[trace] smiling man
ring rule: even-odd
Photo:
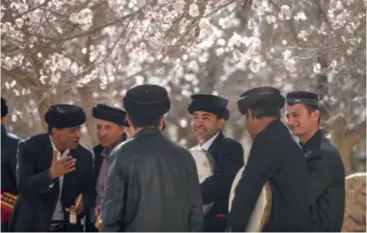
[[[48,133],[33,136],[19,143],[17,155],[17,182],[19,195],[15,205],[10,225],[10,231],[57,232],[63,231],[68,232],[82,231],[82,227],[80,223],[80,218],[91,208],[93,189],[92,179],[93,171],[92,156],[91,152],[78,143],[81,137],[80,127],[86,121],[86,116],[82,108],[75,105],[60,104],[51,106],[45,115],[45,119],[48,124]],[[75,225],[69,221],[71,211],[78,217]],[[77,205],[77,198],[82,193],[82,201]]]
[[[286,114],[288,126],[294,135],[299,137],[303,151],[304,151],[309,175],[308,201],[309,209],[310,227],[309,231],[340,231],[343,223],[345,203],[345,173],[342,161],[339,152],[325,136],[319,127],[320,115],[318,99],[318,95],[314,93],[302,91],[292,92],[287,94],[287,112]]]
[[[108,168],[109,158],[112,151],[117,145],[126,140],[127,137],[125,131],[128,125],[125,120],[126,116],[126,112],[120,109],[101,104],[99,104],[93,108],[92,114],[96,121],[97,134],[100,144],[94,147],[94,169],[95,205],[89,216],[89,223],[87,227],[87,231],[95,232],[99,230],[95,228],[95,222],[100,213],[102,200],[104,195],[104,191],[106,184]]]
[[[244,164],[244,152],[241,144],[234,140],[223,135],[222,130],[226,120],[229,118],[229,112],[227,108],[228,100],[218,96],[198,94],[191,97],[192,99],[188,107],[188,111],[192,115],[191,126],[198,139],[199,143],[197,147],[209,152],[215,160],[216,165],[214,175],[206,179],[201,185],[202,197],[204,205],[214,202],[213,206],[206,215],[204,221],[204,231],[223,231],[225,230],[229,196],[232,183],[235,176],[238,171]]]

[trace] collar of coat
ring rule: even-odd
[[[1,124],[1,137],[3,137],[7,135],[7,132],[3,124]]]
[[[300,143],[304,152],[309,154],[312,150],[312,149],[320,147],[321,142],[322,140],[325,136],[323,132],[319,129],[305,144]]]
[[[224,137],[223,133],[221,132],[219,132],[219,134],[215,139],[211,145],[208,150],[208,152],[213,153],[213,151],[217,151],[221,143],[220,143]]]
[[[160,130],[156,127],[146,127],[144,128],[139,131],[138,131],[134,137],[134,138],[138,138],[146,135],[152,135],[161,134]]]

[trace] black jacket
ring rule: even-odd
[[[293,139],[285,125],[276,119],[270,124],[254,138],[249,157],[241,178],[235,190],[235,196],[232,203],[232,208],[229,214],[228,221],[228,229],[231,231],[243,231],[247,225],[252,211],[263,186],[266,182],[270,183],[272,194],[272,206],[270,218],[268,224],[264,227],[263,231],[274,231],[278,232],[287,231],[307,231],[308,216],[307,193],[307,169],[302,150]]]
[[[188,151],[177,144],[164,137],[157,128],[145,128],[137,133],[133,139],[121,144],[115,148],[111,155],[111,161],[108,173],[108,178],[105,196],[102,202],[102,218],[101,231],[153,231],[157,232],[168,231],[201,231],[203,219],[202,204],[200,196],[200,189],[195,162]]]
[[[335,147],[325,136],[320,129],[303,147],[306,156],[306,160],[309,174],[309,195],[308,199],[310,219],[310,227],[309,231],[319,231],[317,232],[329,231],[334,232],[341,231],[344,217],[345,199],[345,173],[343,164],[339,153]]]
[[[1,124],[1,190],[7,192],[14,194],[17,194],[16,179],[16,159],[17,145],[21,139],[17,136],[13,134],[6,131],[5,127]]]
[[[53,156],[53,151],[50,139],[48,134],[41,134],[29,138],[19,143],[18,147],[17,180],[19,195],[13,211],[10,227],[10,231],[31,231],[36,232],[43,231],[47,231],[56,205],[59,191],[59,179],[51,180],[50,169]],[[87,212],[91,206],[93,186],[92,181],[93,172],[92,168],[93,164],[91,152],[80,145],[75,149],[70,151],[70,155],[77,159],[76,168],[73,172],[64,175],[61,199],[64,212],[64,218],[69,224],[69,214],[64,210],[75,204],[75,200],[81,192],[83,196],[84,211]],[[68,231],[81,231],[80,224],[74,225],[67,224]],[[50,187],[54,182],[54,186]]]
[[[208,149],[208,152],[214,157],[216,164],[214,175],[205,180],[201,185],[203,204],[215,203],[208,213],[206,214],[204,224],[204,231],[224,231],[226,226],[226,221],[228,210],[228,203],[231,186],[235,176],[239,170],[244,164],[244,153],[242,145],[236,141],[228,137],[224,137],[222,133],[219,134]]]

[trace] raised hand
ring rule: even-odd
[[[58,160],[57,159],[57,153],[58,152],[54,151],[53,156],[53,158],[50,170],[52,178],[53,179],[58,178],[56,177],[62,176],[75,170],[76,159],[71,156],[68,156],[62,159]]]

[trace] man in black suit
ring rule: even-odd
[[[20,137],[7,131],[4,126],[4,119],[8,113],[8,107],[7,103],[5,99],[1,97],[1,194],[7,193],[15,197],[17,195],[16,178],[16,157],[17,145],[21,139]],[[8,229],[8,225],[11,215],[13,203],[11,202],[16,199],[11,199],[8,201],[2,201],[1,218],[1,231],[5,233]]]
[[[287,93],[287,123],[292,132],[295,136],[299,137],[302,148],[304,152],[309,174],[308,198],[310,227],[309,231],[317,231],[322,232],[327,231],[336,232],[341,230],[343,224],[345,203],[345,172],[341,157],[338,151],[335,147],[319,127],[320,115],[318,99],[318,95],[314,93],[302,91]]]
[[[128,123],[125,120],[126,116],[126,112],[120,109],[101,104],[99,104],[92,109],[92,114],[96,121],[97,134],[100,144],[94,147],[94,184],[95,190],[94,207],[89,216],[89,220],[87,226],[87,231],[94,232],[99,231],[95,227],[96,218],[100,215],[101,204],[104,194],[104,190],[106,185],[109,157],[112,151],[117,145],[126,140],[127,137],[125,131]]]
[[[285,98],[281,94],[279,90],[271,87],[258,87],[245,92],[241,96],[237,102],[239,110],[246,118],[245,126],[253,141],[247,162],[241,177],[236,188],[234,197],[229,214],[227,228],[228,231],[244,231],[248,224],[252,212],[258,197],[265,183],[268,182],[271,189],[271,212],[268,222],[263,226],[262,230],[276,232],[291,231],[295,232],[300,231],[307,231],[308,218],[307,209],[307,170],[301,149],[293,139],[288,129],[280,120],[280,111],[283,107]],[[256,216],[259,218],[263,216]]]
[[[203,204],[215,203],[205,216],[203,231],[207,231],[212,232],[225,230],[228,207],[228,203],[231,186],[235,175],[244,164],[244,153],[242,145],[233,139],[224,136],[221,131],[225,122],[229,117],[229,112],[227,109],[227,100],[221,97],[212,95],[193,95],[188,107],[188,111],[192,115],[191,126],[199,141],[199,145],[197,147],[209,152],[215,160],[215,168],[214,175],[206,179],[201,185]]]
[[[45,115],[45,119],[48,124],[49,129],[47,134],[41,134],[33,136],[19,143],[17,157],[18,157],[17,168],[18,199],[15,205],[10,225],[10,231],[31,231],[35,232],[58,231],[82,231],[82,227],[80,223],[80,219],[91,207],[93,192],[93,158],[92,153],[78,143],[81,136],[80,127],[86,121],[86,116],[84,112],[80,107],[73,105],[60,104],[51,106]],[[76,201],[81,193],[82,195],[82,201]],[[77,218],[73,222],[73,217]]]
[[[106,232],[129,231],[146,232],[144,231],[156,232],[181,231],[179,232],[201,231],[203,219],[202,204],[200,196],[200,188],[195,163],[189,151],[176,143],[163,136],[158,126],[163,124],[163,115],[169,111],[171,104],[166,90],[161,86],[145,84],[137,86],[129,90],[123,99],[124,107],[127,112],[127,120],[130,127],[134,127],[135,131],[134,137],[116,147],[111,155],[111,162],[108,173],[105,195],[102,201],[102,214],[101,231]]]

